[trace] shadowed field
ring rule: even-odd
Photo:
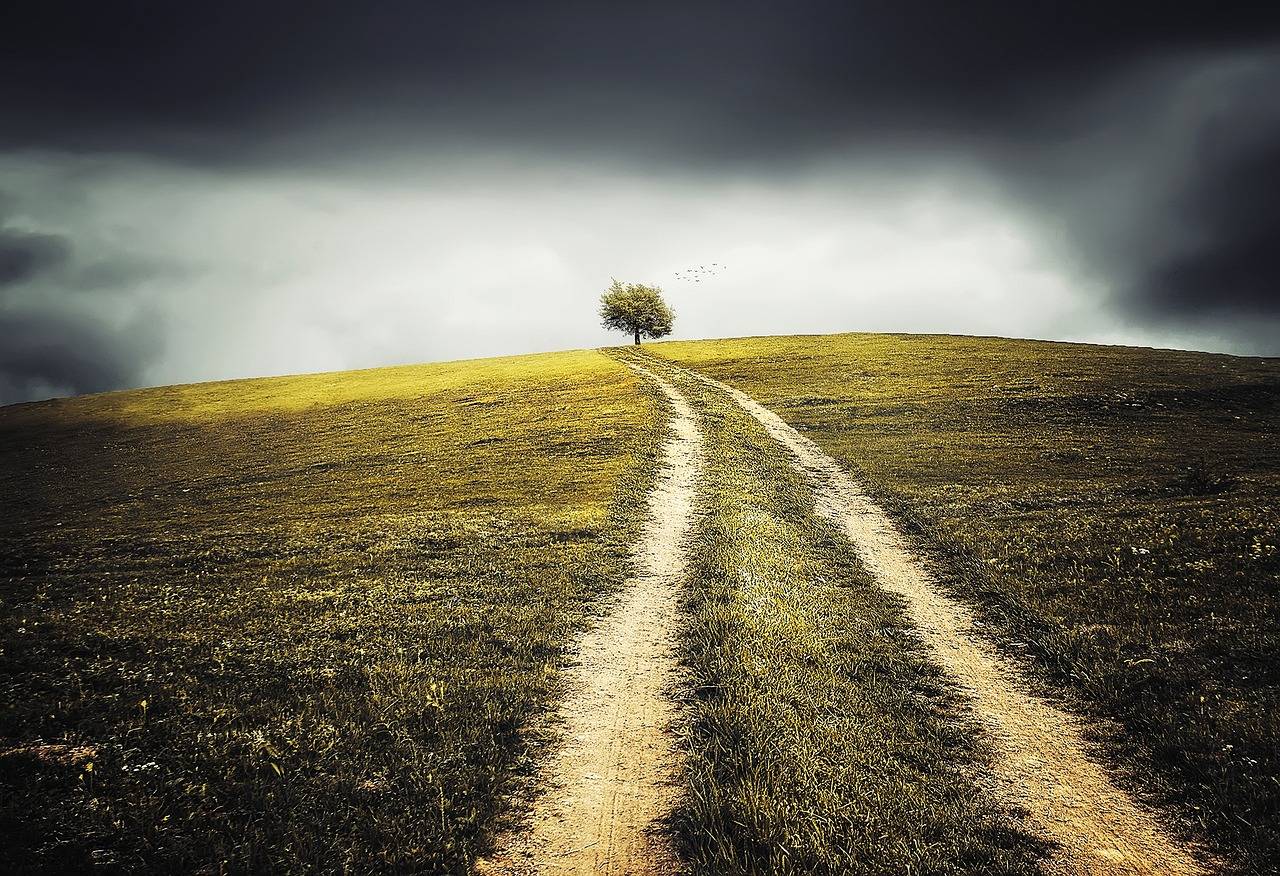
[[[1173,806],[1194,834],[1208,833],[1243,871],[1264,872],[1280,864],[1280,730],[1280,610],[1280,362],[1202,354],[975,338],[847,335],[658,344],[651,351],[736,386],[776,412],[834,456],[898,516],[958,595],[974,603],[993,640],[1033,668],[1072,705],[1095,717],[1094,734],[1129,786]]]
[[[12,407],[0,411],[0,600],[0,835],[0,869],[57,872],[88,867],[175,872],[464,869],[490,828],[502,793],[519,792],[532,741],[516,731],[554,698],[564,646],[601,595],[623,580],[659,435],[656,403],[622,366],[594,352],[169,388]]]
[[[0,409],[0,870],[20,872],[465,872],[528,807],[537,764],[548,764],[569,649],[630,574],[670,407],[620,363],[596,352],[572,353],[155,389]],[[953,598],[972,607],[983,633],[1069,711],[1080,713],[1115,781],[1176,815],[1174,830],[1205,840],[1238,872],[1267,873],[1280,865],[1280,660],[1280,363],[1203,354],[956,337],[844,335],[657,344],[644,348],[749,393],[835,457],[893,515]],[[705,455],[696,486],[678,631],[684,662],[676,735],[688,757],[675,824],[678,850],[694,873],[1035,872],[1046,849],[988,783],[992,753],[959,692],[930,658],[898,598],[883,590],[835,528],[814,516],[814,490],[760,424],[694,376],[646,358],[689,399]]]

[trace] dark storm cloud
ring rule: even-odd
[[[1179,192],[1170,212],[1180,223],[1178,246],[1168,247],[1166,241],[1154,240],[1149,269],[1140,278],[1136,304],[1156,311],[1189,316],[1218,315],[1250,318],[1280,314],[1280,198],[1280,103],[1276,99],[1280,75],[1272,75],[1233,100],[1217,107],[1195,141],[1186,191]]]
[[[520,161],[657,170],[670,178],[785,178],[809,168],[882,167],[893,173],[919,158],[990,175],[1062,235],[1063,261],[1113,291],[1109,311],[1149,324],[1210,325],[1218,338],[1238,335],[1260,350],[1257,325],[1280,325],[1279,267],[1271,245],[1280,224],[1273,199],[1280,128],[1270,97],[1280,91],[1280,8],[1272,4],[775,2],[611,4],[581,3],[260,2],[86,2],[21,3],[0,29],[0,150],[16,155],[118,155],[227,175],[273,168],[402,168],[448,155],[490,153]],[[132,357],[105,329],[95,341],[72,293],[77,289],[124,289],[153,269],[125,253],[97,251],[79,258],[80,243],[16,231],[0,239],[0,281],[23,287],[57,277],[62,286],[0,328],[3,339],[25,327],[37,341],[6,357],[11,374],[86,388],[135,379],[150,351]],[[1182,86],[1205,70],[1238,62],[1252,71],[1199,91]],[[69,310],[68,344],[55,344],[52,318]],[[55,374],[60,349],[76,363]]]
[[[18,392],[37,386],[51,390],[77,393],[108,389],[119,385],[131,376],[127,366],[93,326],[54,314],[0,313],[0,335],[7,340],[0,352],[0,389]]]
[[[148,351],[149,344],[135,333],[112,331],[98,321],[55,309],[24,310],[0,312],[0,404],[16,400],[103,391],[136,384],[138,376],[138,359]]]
[[[5,224],[0,214],[0,404],[31,398],[102,391],[135,384],[145,363],[155,352],[159,341],[152,331],[141,331],[142,322],[132,322],[122,328],[74,300],[76,290],[116,287],[140,276],[141,266],[132,262],[108,259],[77,265],[71,241],[62,234],[19,230]],[[12,204],[13,199],[5,197],[0,205]]]
[[[25,232],[0,226],[0,287],[25,281],[68,260],[71,250],[69,241],[58,235]]]
[[[1161,55],[1265,44],[1278,16],[1258,3],[1251,7],[1054,3],[677,3],[669,4],[384,2],[370,6],[343,2],[181,4],[136,2],[24,4],[5,34],[0,94],[9,106],[22,106],[24,122],[4,129],[9,143],[76,148],[101,144],[202,154],[252,149],[255,141],[334,109],[358,125],[410,126],[417,121],[464,136],[471,127],[566,145],[592,141],[670,150],[664,158],[791,157],[804,150],[829,150],[843,134],[872,139],[885,132],[1024,130],[1029,120],[1055,115],[1043,102],[1069,100],[1104,84],[1120,70]]]

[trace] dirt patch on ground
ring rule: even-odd
[[[997,782],[1006,797],[1026,810],[1031,824],[1056,844],[1057,850],[1049,865],[1050,872],[1093,874],[1167,874],[1177,876],[1207,873],[1204,857],[1174,841],[1153,814],[1112,783],[1104,770],[1087,755],[1078,719],[1031,693],[1019,669],[976,635],[968,609],[944,593],[888,517],[830,457],[773,413],[742,392],[697,374],[697,378],[726,392],[765,427],[771,436],[789,449],[815,486],[818,511],[848,535],[863,562],[881,586],[903,598],[909,615],[935,659],[965,690],[979,719],[989,728],[996,752]]]
[[[701,464],[701,439],[694,414],[685,399],[669,384],[640,366],[630,366],[657,385],[673,405],[672,434],[664,446],[658,480],[648,497],[648,516],[634,554],[637,572],[599,623],[581,639],[568,680],[569,691],[556,716],[564,742],[542,770],[547,790],[537,799],[526,830],[501,839],[497,856],[477,867],[482,873],[519,874],[669,874],[679,869],[663,824],[674,808],[679,767],[672,726],[678,716],[670,692],[677,682],[678,584],[685,568],[684,539],[692,521],[695,485]]]

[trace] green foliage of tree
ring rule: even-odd
[[[662,298],[661,289],[643,284],[623,283],[615,279],[607,291],[602,294],[600,312],[603,328],[627,332],[633,335],[635,344],[641,344],[641,337],[655,339],[671,333],[675,314]]]

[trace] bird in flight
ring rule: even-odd
[[[678,280],[690,280],[694,282],[700,282],[702,278],[716,276],[727,268],[728,266],[713,262],[708,265],[700,265],[679,271],[674,274],[674,278]]]

